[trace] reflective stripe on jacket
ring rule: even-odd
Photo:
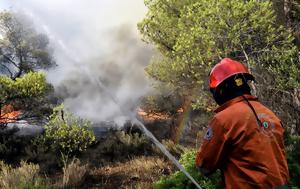
[[[266,189],[281,186],[287,183],[289,179],[288,169],[284,147],[283,137],[284,131],[281,122],[273,112],[258,102],[256,97],[249,95],[244,95],[254,108],[262,124],[259,124],[253,112],[243,97],[237,97],[227,102],[216,110],[216,114],[212,120],[209,126],[202,145],[196,157],[196,166],[210,172],[217,169],[221,169],[224,179],[225,188],[243,189],[258,188]]]

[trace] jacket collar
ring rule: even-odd
[[[228,101],[222,105],[217,108],[214,112],[217,113],[224,110],[225,109],[230,106],[234,104],[243,100],[244,100],[243,96],[247,99],[249,100],[253,100],[257,101],[258,99],[258,98],[252,95],[245,94],[247,95],[239,96],[234,98]]]

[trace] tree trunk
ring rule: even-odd
[[[177,118],[174,126],[175,126],[173,133],[171,137],[175,144],[176,142],[176,145],[180,141],[182,133],[186,126],[186,122],[187,120],[190,107],[192,101],[192,97],[189,95],[183,97],[182,103],[183,102],[181,109],[182,107],[182,112],[179,114]]]
[[[286,1],[288,0],[273,0],[273,5],[277,21],[277,24],[280,25],[286,26],[286,14],[285,9]]]
[[[291,1],[289,0],[284,0],[284,10],[286,21],[286,23],[288,27],[292,27],[292,21],[290,15],[291,5]]]

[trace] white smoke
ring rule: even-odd
[[[113,120],[119,121],[121,117],[131,113],[136,106],[140,97],[146,94],[151,88],[144,72],[144,67],[148,63],[152,53],[151,49],[141,42],[138,33],[136,25],[143,17],[146,11],[143,0],[63,0],[65,1],[57,0],[15,0],[10,2],[13,10],[23,12],[33,20],[38,31],[43,32],[47,34],[54,50],[54,54],[58,67],[48,73],[48,80],[53,83],[59,96],[63,97],[65,106],[77,115],[96,121]]]
[[[144,69],[145,64],[148,63],[151,55],[151,50],[141,45],[137,39],[130,35],[130,32],[126,30],[119,30],[119,32],[127,34],[126,38],[118,39],[112,43],[117,43],[116,47],[112,47],[110,54],[108,54],[102,57],[93,57],[77,65],[78,67],[66,74],[70,74],[64,78],[57,88],[59,95],[65,98],[65,103],[71,110],[80,115],[96,121],[102,120],[114,120],[125,114],[123,112],[132,113],[137,105],[139,98],[149,92],[151,88],[148,81],[145,76]]]

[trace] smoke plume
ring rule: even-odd
[[[48,80],[55,86],[56,92],[64,101],[65,107],[81,117],[89,119],[96,122],[112,120],[119,121],[123,116],[127,116],[131,114],[137,105],[140,98],[150,90],[149,82],[145,75],[144,68],[149,61],[152,54],[152,50],[140,41],[136,25],[144,16],[146,9],[143,4],[143,0],[111,0],[107,1],[91,0],[87,1],[81,0],[66,0],[62,1],[58,0],[24,0],[20,1],[11,1],[11,6],[14,11],[20,11],[26,14],[34,23],[37,30],[47,34],[54,50],[54,56],[58,65],[56,68],[48,72]]]
[[[129,28],[118,30],[112,43],[116,44],[107,55],[100,57],[92,57],[89,59],[79,63],[72,71],[68,72],[62,81],[57,85],[56,90],[59,96],[66,100],[63,103],[75,113],[81,116],[95,121],[114,120],[116,121],[123,116],[129,116],[129,114],[133,113],[141,97],[151,90],[148,79],[145,77],[144,68],[149,61],[152,51],[144,46],[130,31]]]

